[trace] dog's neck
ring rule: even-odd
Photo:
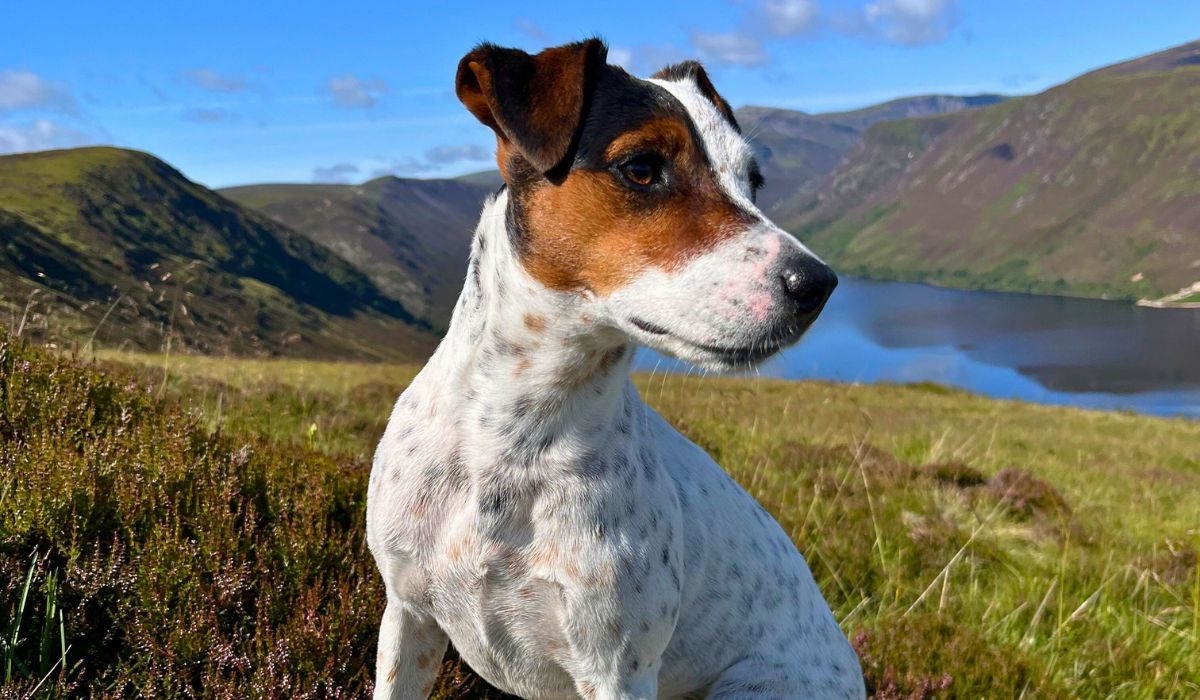
[[[620,331],[601,327],[594,318],[596,304],[584,295],[550,291],[530,276],[519,261],[508,226],[508,193],[506,189],[486,203],[473,242],[467,277],[447,334],[423,374],[438,384],[436,406],[452,414],[464,447],[471,447],[478,462],[494,458],[498,467],[546,462],[570,469],[570,456],[578,456],[628,433],[638,399],[628,375],[634,348]]]

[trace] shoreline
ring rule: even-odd
[[[847,272],[843,274],[838,272],[839,276],[867,282],[913,284],[943,290],[1060,299],[1083,300],[1121,304],[1133,307],[1160,309],[1182,309],[1193,310],[1200,309],[1200,301],[1179,303],[1171,301],[1172,297],[1184,298],[1200,292],[1200,283],[1176,293],[1157,299],[1112,298],[1064,293],[1059,294],[984,287],[958,286],[942,284],[929,280],[904,278],[899,276],[873,275]],[[834,270],[838,271],[835,263]]]

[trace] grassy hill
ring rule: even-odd
[[[258,211],[328,247],[368,275],[383,293],[442,329],[446,324],[465,277],[468,250],[484,197],[496,188],[470,180],[419,180],[384,177],[358,185],[257,185],[224,189],[220,194]]]
[[[363,541],[363,512],[370,455],[397,394],[416,372],[415,366],[103,353],[100,367],[33,350],[0,334],[0,520],[0,697],[24,697],[44,678],[42,697],[369,697],[377,622],[384,603],[382,586]],[[929,386],[861,386],[661,375],[635,378],[646,399],[720,461],[791,533],[857,650],[876,697],[1194,697],[1200,686],[1196,655],[1200,638],[1200,427],[1196,423],[1001,402]],[[435,697],[440,700],[500,698],[449,656]]]
[[[880,123],[870,128],[859,146],[814,194],[789,202],[777,212],[777,220],[842,270],[872,277],[927,281],[954,286],[1134,299],[1164,297],[1200,279],[1200,109],[1200,46],[1197,42],[1082,76],[1039,94],[959,113]]]
[[[85,148],[0,157],[0,307],[11,326],[50,342],[95,342],[158,350],[165,346],[218,354],[280,354],[399,359],[427,352],[435,340],[430,327],[400,302],[383,294],[370,279],[330,250],[187,179],[165,163],[143,153],[112,148]]]
[[[739,108],[736,115],[745,133],[751,136],[767,183],[759,194],[759,206],[769,214],[788,209],[788,202],[811,195],[861,139],[865,131],[876,123],[912,117],[953,113],[998,103],[1007,98],[997,95],[958,96],[927,95],[903,98],[852,111],[811,115],[803,112],[768,107],[750,106]]]
[[[744,132],[751,137],[766,180],[766,186],[758,193],[758,204],[770,214],[783,202],[812,194],[860,140],[869,127],[879,122],[921,116],[951,113],[994,104],[1008,98],[998,95],[985,94],[973,96],[927,95],[902,98],[852,111],[816,114],[774,107],[746,106],[736,109],[736,116]],[[457,180],[494,189],[503,182],[497,170],[488,170],[461,176]]]

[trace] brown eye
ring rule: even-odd
[[[656,156],[650,155],[640,155],[629,160],[620,165],[618,169],[622,178],[629,184],[638,187],[649,187],[661,181],[662,177],[662,160]]]

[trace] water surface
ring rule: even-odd
[[[1126,409],[1149,414],[1200,417],[1200,309],[1150,309],[1119,302],[944,289],[916,284],[865,281],[844,278],[824,311],[802,342],[760,368],[761,375],[792,379],[819,379],[849,382],[934,382],[1000,398],[1104,409]],[[682,364],[645,351],[637,359],[639,369],[682,370]]]

